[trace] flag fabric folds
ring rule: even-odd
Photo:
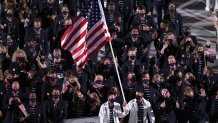
[[[62,49],[70,51],[74,60],[77,65],[82,67],[89,58],[95,53],[103,46],[107,44],[111,39],[105,20],[103,9],[100,0],[89,0],[89,1],[86,7],[75,19],[70,27],[66,30],[61,39],[61,47]]]

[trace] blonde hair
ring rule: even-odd
[[[171,55],[170,56],[169,54],[168,59],[170,59],[174,58],[175,60],[175,56]]]
[[[163,43],[168,43],[168,37],[171,35],[175,36],[174,37],[173,42],[173,46],[178,46],[176,39],[176,37],[174,33],[170,32],[168,32],[164,38],[163,41]]]
[[[156,83],[156,81],[160,78],[161,80],[161,75],[157,74],[155,74],[152,79],[152,83]]]
[[[189,79],[186,77],[189,77],[190,79],[190,77],[195,80],[195,76],[192,74],[194,73],[188,72],[185,74],[185,80]]]
[[[96,78],[98,77],[103,80],[104,79],[103,76],[104,75],[98,74],[96,75],[94,80],[98,79]]]
[[[24,50],[18,49],[13,53],[12,60],[12,62],[16,62],[17,56],[17,54],[21,53],[23,55],[25,62],[28,62],[27,57],[27,56]]]

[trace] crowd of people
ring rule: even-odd
[[[208,62],[214,63],[215,59],[211,55],[205,51],[210,49],[210,42],[208,41],[203,44],[199,43],[197,38],[191,34],[191,28],[187,27],[183,27],[182,15],[177,12],[175,2],[170,0],[101,0],[103,7],[107,23],[112,39],[111,43],[117,60],[113,60],[111,50],[109,44],[101,48],[100,51],[90,58],[83,67],[77,66],[74,61],[70,52],[61,49],[61,38],[65,30],[69,27],[76,16],[81,12],[88,2],[87,0],[65,0],[60,4],[58,0],[0,0],[0,122],[9,123],[63,123],[65,119],[99,116],[100,122],[105,123],[129,122],[130,123],[144,123],[148,121],[151,123],[187,123],[204,123],[207,121],[214,123],[218,121],[218,80],[214,74],[213,69],[207,66]],[[120,86],[115,68],[116,63],[121,77],[122,86],[126,100],[124,100],[121,94]],[[154,44],[156,55],[151,57],[150,52],[151,44]],[[152,13],[155,8],[156,14]]]

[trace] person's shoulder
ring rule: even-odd
[[[114,106],[120,106],[120,104],[116,102],[114,102]]]

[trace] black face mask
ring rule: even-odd
[[[191,41],[186,41],[185,46],[190,46],[191,45]]]
[[[175,9],[169,9],[169,12],[173,14],[174,12],[175,14]]]
[[[148,84],[149,82],[149,80],[145,79],[146,80],[142,80],[142,81],[144,84]]]
[[[191,35],[191,32],[187,31],[183,33],[185,34],[183,35],[187,36]]]
[[[109,99],[110,104],[113,104],[115,101],[115,99]]]
[[[102,84],[103,81],[101,80],[96,80],[95,83],[100,84]]]
[[[145,13],[138,13],[138,16],[143,17],[144,17]]]
[[[56,81],[56,77],[47,77],[47,81],[50,82],[55,82]]]
[[[134,38],[138,38],[138,34],[132,34],[130,35]]]
[[[13,14],[11,13],[7,13],[7,15],[5,16],[9,17],[13,17]]]
[[[177,81],[182,81],[182,77],[178,76],[177,77]]]
[[[169,66],[171,67],[173,67],[177,64],[173,63],[170,63]]]
[[[141,100],[142,96],[135,95],[137,96],[135,97],[137,101]]]
[[[63,11],[63,13],[62,11],[63,15],[67,15],[68,13],[68,11]]]
[[[52,95],[52,98],[56,100],[60,98],[60,95]]]
[[[203,55],[204,53],[204,51],[198,51],[199,56],[200,55]]]
[[[134,60],[136,59],[136,56],[134,55],[130,56],[129,55],[129,59],[133,61]]]
[[[108,69],[109,69],[113,66],[110,64],[105,64],[105,68]]]
[[[173,39],[168,39],[169,45],[169,46],[173,46]]]
[[[13,80],[14,79],[7,79],[8,83],[11,84],[12,84]]]
[[[24,62],[25,61],[24,57],[17,57],[17,61],[22,62]]]

